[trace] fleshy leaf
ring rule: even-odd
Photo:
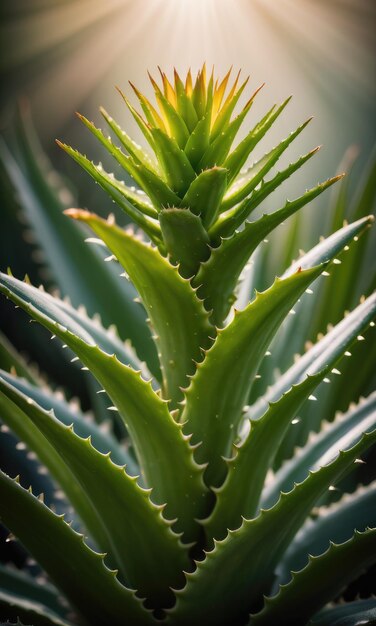
[[[238,145],[234,150],[227,158],[224,165],[228,170],[228,179],[230,183],[236,178],[251,152],[268,131],[290,101],[291,97],[289,97],[276,109],[273,108],[248,134]]]
[[[281,587],[279,593],[275,596],[265,599],[265,606],[260,613],[251,617],[249,625],[262,625],[267,626],[277,622],[282,626],[289,626],[293,624],[297,626],[304,626],[311,617],[331,599],[337,596],[346,586],[350,582],[376,561],[376,529],[369,529],[362,533],[356,532],[346,543],[338,544],[331,543],[329,549],[322,555],[315,557],[310,556],[308,565],[302,570],[293,574],[293,580],[287,585]]]
[[[224,239],[219,247],[214,248],[208,261],[202,265],[194,281],[195,286],[202,285],[197,292],[205,300],[206,307],[213,312],[213,319],[216,324],[222,324],[233,302],[233,294],[240,274],[253,252],[269,233],[308,202],[310,198],[304,200],[288,203],[281,209],[273,213],[265,215],[256,221],[246,223],[244,229],[235,233],[230,239]],[[373,219],[372,216],[358,221],[332,235],[321,245],[320,250],[325,249],[328,255],[333,255],[334,250],[340,251],[348,241],[370,224]],[[314,191],[316,195],[335,182],[336,179],[332,179]],[[323,255],[317,259],[316,263],[326,261],[328,256]],[[317,246],[312,249],[312,254],[318,254]],[[299,266],[298,262],[294,267],[296,272]],[[307,267],[314,264],[310,263]]]
[[[285,584],[291,579],[291,572],[300,570],[308,563],[308,555],[317,556],[321,554],[328,548],[330,541],[337,543],[342,543],[350,539],[355,528],[359,531],[365,531],[367,527],[376,528],[376,483],[359,488],[354,494],[347,494],[337,503],[333,504],[329,507],[321,507],[313,519],[308,518],[287,550],[276,571],[278,577],[276,583]]]
[[[312,371],[325,367],[327,354],[330,353],[334,345],[336,345],[340,353],[342,345],[346,345],[349,339],[356,333],[357,329],[364,328],[365,325],[370,323],[375,316],[376,312],[376,294],[373,294],[363,302],[349,314],[320,340],[314,345],[291,367],[282,375],[270,389],[251,406],[247,412],[246,416],[253,419],[257,419],[263,415],[267,409],[269,402],[274,402],[294,384],[300,381],[308,374]]]
[[[237,432],[242,409],[246,401],[253,378],[269,344],[285,317],[296,301],[312,281],[324,270],[324,266],[297,273],[285,281],[277,280],[270,289],[258,295],[255,301],[242,311],[236,312],[235,317],[224,329],[218,331],[218,335],[214,344],[206,353],[204,361],[199,364],[187,390],[182,417],[186,432],[193,433],[192,443],[202,443],[195,454],[200,462],[210,462],[205,475],[209,485],[218,486],[225,474],[225,466],[222,456],[228,456]]]
[[[215,543],[215,548],[206,554],[206,559],[197,563],[196,571],[188,575],[186,587],[177,592],[178,601],[171,613],[171,623],[177,622],[181,626],[187,626],[200,621],[210,626],[226,626],[230,623],[235,625],[245,622],[260,594],[266,592],[273,576],[274,568],[314,504],[325,491],[344,474],[357,458],[376,441],[376,430],[364,436],[354,447],[339,454],[334,461],[310,474],[305,481],[295,486],[291,492],[284,494],[273,508],[262,512],[254,520],[244,520],[242,525],[237,531],[231,531],[225,540]]]
[[[193,181],[182,201],[180,206],[188,208],[196,215],[200,216],[206,229],[216,220],[219,209],[227,183],[227,173],[224,168],[214,167],[200,173],[198,177]]]
[[[283,153],[292,142],[306,127],[312,118],[309,118],[306,122],[301,125],[284,140],[282,141],[259,161],[250,168],[249,172],[237,179],[226,194],[221,207],[221,212],[226,211],[249,195],[264,178],[264,177],[275,164]]]
[[[90,441],[82,439],[75,434],[72,428],[62,424],[51,414],[45,411],[9,386],[3,383],[1,387],[2,392],[19,407],[53,447],[64,462],[87,495],[107,536],[107,547],[128,583],[151,601],[153,606],[160,606],[171,601],[170,586],[182,584],[182,570],[187,568],[188,562],[186,551],[161,515],[161,508],[154,505],[149,498],[149,492],[142,489],[137,485],[136,479],[128,476],[123,467],[115,465],[109,458],[109,454],[103,455],[93,448]],[[4,516],[4,522],[14,531]]]
[[[373,426],[376,422],[376,391],[367,398],[367,399],[348,411],[341,419],[337,419],[312,440],[291,459],[284,464],[274,476],[273,484],[266,487],[262,496],[262,507],[269,507],[278,499],[280,492],[290,489],[296,480],[303,480],[307,473],[332,456],[334,451],[338,448],[339,443],[356,440],[365,429]]]
[[[237,206],[222,214],[210,230],[210,234],[212,238],[225,237],[229,237],[234,234],[236,230],[247,218],[252,209],[252,198],[247,198]],[[291,215],[310,202],[338,180],[343,177],[340,175],[329,179],[313,188],[308,190],[303,194],[294,200],[290,201],[288,200],[282,208],[268,215],[268,218],[277,220],[277,224],[279,224],[278,218],[285,212],[287,217]]]
[[[285,433],[303,402],[310,396],[316,387],[330,371],[357,337],[369,323],[369,319],[358,314],[356,326],[351,327],[351,332],[339,342],[331,341],[324,358],[312,363],[307,375],[297,382],[278,399],[270,403],[264,415],[256,420],[250,419],[249,425],[251,429],[246,439],[235,450],[234,456],[228,463],[228,474],[225,482],[217,492],[217,502],[213,512],[205,524],[208,536],[219,538],[230,528],[234,529],[239,525],[241,516],[251,518],[255,514],[268,469],[273,466],[273,460]],[[278,485],[282,491],[293,485],[292,481],[290,485]],[[273,484],[273,489],[276,499],[277,495]],[[251,409],[248,415],[253,415]],[[305,475],[299,475],[300,479]]]
[[[54,306],[53,299],[47,299],[40,291],[13,278],[2,275],[0,289],[36,319],[64,341],[91,371],[107,392],[122,417],[131,436],[138,459],[148,486],[153,488],[153,498],[161,504],[168,503],[168,514],[172,517],[178,517],[179,530],[185,530],[189,536],[197,530],[194,518],[199,516],[206,507],[205,490],[202,480],[202,469],[194,462],[191,448],[189,443],[182,433],[181,426],[174,421],[167,408],[167,402],[161,399],[153,390],[150,383],[143,380],[139,374],[119,361],[116,356],[107,354],[98,348],[89,334],[59,308],[58,304]],[[174,457],[174,474],[171,473],[171,461]]]
[[[182,396],[180,389],[187,381],[186,377],[195,371],[193,360],[201,360],[201,347],[208,347],[208,336],[214,333],[214,329],[210,326],[207,313],[188,282],[179,275],[178,270],[159,254],[157,250],[145,244],[130,234],[88,212],[71,210],[68,214],[87,223],[105,242],[121,263],[140,294],[158,338],[157,342],[159,347],[164,380],[163,396],[175,404]]]
[[[201,262],[207,259],[210,253],[209,242],[209,238],[200,218],[192,213],[189,209],[172,208],[161,210],[159,218],[164,241],[172,262],[179,265],[180,274],[185,278],[190,278],[195,275]]]
[[[191,165],[189,160],[184,151],[178,145],[174,138],[172,138],[159,129],[151,129],[152,135],[154,139],[156,154],[161,167],[165,174],[167,183],[172,190],[180,197],[184,195],[192,182],[197,175]]]
[[[71,529],[61,517],[55,515],[40,501],[5,474],[0,473],[1,517],[4,522],[42,565],[56,585],[85,617],[89,622],[104,626],[109,623],[119,626],[124,626],[124,618],[146,626],[154,623],[151,615],[144,610],[141,603],[132,592],[124,587],[117,581],[115,573],[107,569],[103,562],[103,556],[92,551],[84,542],[83,537]]]

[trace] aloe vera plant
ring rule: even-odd
[[[243,170],[250,155],[289,102],[273,107],[234,148],[235,137],[251,108],[259,88],[237,115],[233,112],[248,83],[230,85],[230,73],[221,81],[207,80],[204,66],[194,82],[189,71],[184,83],[175,71],[173,85],[161,71],[162,87],[152,78],[158,109],[134,87],[144,115],[137,113],[125,95],[121,95],[152,150],[146,151],[135,143],[103,108],[101,112],[120,146],[80,114],[82,121],[139,187],[130,187],[74,149],[59,142],[127,214],[137,227],[122,228],[86,210],[68,209],[65,215],[85,224],[95,233],[88,243],[102,246],[122,277],[124,291],[94,255],[81,258],[91,289],[71,260],[78,252],[69,247],[70,236],[81,245],[76,225],[56,219],[55,233],[66,284],[73,283],[77,293],[89,293],[108,320],[112,289],[120,336],[66,301],[9,274],[1,274],[0,291],[50,332],[82,367],[82,376],[94,376],[100,385],[96,414],[110,411],[123,436],[119,439],[45,388],[6,341],[1,339],[0,416],[8,435],[23,443],[18,449],[28,468],[31,491],[2,471],[0,475],[0,514],[2,522],[33,556],[49,579],[40,586],[34,574],[0,566],[0,617],[35,624],[147,625],[162,623],[167,625],[328,624],[338,619],[371,621],[376,602],[362,599],[336,608],[325,606],[376,560],[374,483],[331,503],[330,494],[343,479],[353,475],[376,438],[376,393],[371,393],[333,420],[329,402],[314,416],[305,411],[317,387],[338,375],[342,360],[375,322],[376,298],[371,294],[306,350],[295,364],[287,368],[282,353],[279,368],[284,371],[263,393],[257,393],[260,372],[268,371],[269,347],[312,338],[291,330],[293,306],[309,308],[310,287],[348,257],[358,266],[372,217],[363,214],[343,225],[286,268],[280,266],[279,277],[262,293],[247,265],[269,234],[341,177],[330,178],[271,213],[251,219],[259,204],[316,153],[315,149],[275,174],[268,175],[293,140],[305,129],[307,121],[255,164]],[[139,339],[140,318],[135,316],[127,280],[133,284],[146,311],[160,362],[156,365],[145,325],[145,342]],[[122,339],[133,335],[146,363]],[[341,301],[346,307],[346,273],[341,279]],[[37,215],[46,232],[52,232],[46,216]],[[302,448],[292,454],[291,447],[297,436]],[[90,276],[90,263],[98,270],[98,276]],[[318,332],[323,314],[317,314],[315,320]],[[103,300],[102,280],[109,296]],[[118,315],[124,298],[124,317]],[[46,501],[35,496],[43,490]]]

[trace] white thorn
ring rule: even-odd
[[[296,418],[292,420],[291,423],[291,424],[295,425],[299,423],[300,422],[300,418]]]
[[[347,351],[345,351],[344,355],[348,357],[352,356],[351,352]]]
[[[113,411],[118,411],[117,407],[113,406],[109,406],[108,408],[107,406],[108,410]]]
[[[358,335],[357,338],[358,341],[364,341],[365,339],[362,335]]]
[[[341,375],[341,373],[338,369],[334,368],[331,371],[332,373],[337,375]]]
[[[330,379],[326,377],[323,379],[324,384],[325,383],[330,383]]]
[[[314,395],[310,395],[308,398],[308,400],[315,401],[317,401],[317,399]]]
[[[310,295],[314,293],[313,292],[310,288],[307,288],[306,291],[306,293]]]
[[[338,265],[342,263],[341,260],[340,260],[336,258],[334,259],[333,260],[333,264],[334,264]]]
[[[361,464],[365,464],[367,463],[363,460],[359,458],[358,458],[354,460],[354,463]]]

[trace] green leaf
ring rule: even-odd
[[[161,167],[165,174],[167,183],[172,190],[179,196],[183,196],[196,176],[195,172],[191,165],[189,160],[185,153],[179,146],[173,137],[169,137],[166,133],[157,128],[152,128],[151,132],[154,139],[156,154]]]
[[[110,453],[103,455],[93,448],[89,439],[83,440],[75,434],[72,427],[67,427],[59,422],[52,414],[45,411],[17,391],[2,382],[1,391],[18,406],[56,451],[87,495],[107,537],[107,550],[115,558],[124,578],[131,587],[137,589],[142,596],[148,598],[153,606],[162,606],[172,600],[169,586],[180,586],[183,578],[182,571],[187,568],[189,562],[186,551],[161,514],[162,507],[154,505],[149,498],[150,492],[139,487],[135,478],[128,476],[122,466],[115,465],[110,459]],[[4,522],[17,535],[5,515]]]
[[[275,107],[257,124],[239,144],[231,154],[227,158],[224,165],[228,170],[228,179],[230,183],[236,178],[251,152],[271,127],[287,105],[291,99],[291,95],[274,111]]]
[[[126,156],[121,149],[114,145],[110,139],[105,137],[101,130],[96,128],[93,124],[83,116],[79,116],[86,126],[102,144],[128,174],[133,177],[136,182],[145,192],[149,197],[156,209],[168,204],[176,204],[176,200],[177,196],[173,192],[159,176],[147,168],[135,162],[131,156]],[[61,146],[65,149],[64,144]]]
[[[127,621],[145,626],[154,622],[151,616],[143,609],[140,600],[136,599],[134,592],[125,588],[117,581],[114,573],[107,569],[103,562],[103,556],[92,551],[84,542],[83,537],[71,529],[61,517],[55,515],[40,501],[5,474],[0,473],[0,512],[2,520],[20,539],[74,606],[84,615],[88,622],[97,626],[104,626],[110,623],[119,626],[123,626]]]
[[[86,438],[90,437],[94,447],[100,452],[105,454],[111,451],[111,458],[117,464],[126,464],[128,473],[135,475],[139,472],[139,468],[127,452],[124,446],[120,444],[111,433],[102,430],[90,416],[82,414],[76,406],[72,406],[65,401],[54,395],[45,388],[40,388],[29,383],[17,377],[0,370],[0,375],[3,380],[14,387],[23,394],[32,399],[44,409],[48,411],[53,410],[57,419],[67,426],[73,424],[76,433],[82,438]]]
[[[175,138],[180,148],[184,148],[185,145],[189,136],[189,132],[185,123],[181,116],[161,91],[159,87],[149,74],[152,83],[155,91],[155,96],[163,116],[164,121],[170,136]]]
[[[256,512],[259,499],[269,468],[273,466],[274,458],[284,436],[292,421],[303,402],[309,397],[317,386],[337,363],[370,320],[357,311],[353,313],[357,323],[354,325],[348,324],[348,334],[341,333],[341,341],[332,340],[328,345],[328,349],[320,353],[319,358],[311,363],[309,370],[299,377],[283,395],[270,403],[263,416],[252,420],[252,407],[246,414],[249,419],[250,432],[236,448],[234,456],[228,463],[228,472],[225,483],[217,490],[217,502],[211,515],[205,523],[207,535],[211,537],[222,538],[228,528],[234,529],[239,525],[241,516],[252,518]],[[279,485],[281,492],[294,483]],[[278,496],[273,484],[274,500]],[[302,479],[305,474],[299,474]],[[292,476],[296,479],[295,472]]]
[[[293,624],[297,626],[304,626],[311,617],[330,600],[338,595],[346,586],[350,582],[376,561],[376,529],[369,529],[362,533],[356,532],[346,543],[338,544],[331,543],[329,549],[323,554],[317,557],[310,556],[308,565],[302,570],[294,574],[291,583],[281,587],[279,593],[275,596],[265,599],[265,606],[260,613],[251,617],[249,624],[267,626],[277,622],[282,626],[289,626]]]
[[[247,418],[257,419],[263,415],[268,408],[268,404],[275,401],[293,385],[301,381],[306,376],[314,371],[318,371],[326,365],[326,359],[335,346],[338,351],[338,355],[341,354],[343,347],[349,345],[349,339],[361,333],[366,326],[370,323],[375,316],[376,312],[376,293],[368,298],[348,315],[325,336],[300,357],[298,361],[284,373],[270,389],[252,405],[246,415]]]
[[[185,278],[190,278],[195,275],[201,262],[207,259],[210,253],[209,242],[209,238],[200,218],[192,213],[189,209],[173,208],[162,210],[160,214],[160,223],[165,245],[173,263],[179,265],[179,272]]]
[[[198,174],[201,170],[199,164],[203,156],[209,145],[210,137],[211,111],[208,111],[198,123],[189,137],[184,150],[191,164],[195,169]]]
[[[193,433],[192,444],[202,442],[195,455],[201,463],[209,462],[209,466],[205,473],[207,484],[217,486],[223,480],[226,468],[222,457],[229,455],[241,417],[241,412],[246,401],[253,378],[269,344],[278,328],[293,305],[308,286],[323,271],[324,266],[297,273],[284,281],[277,279],[271,288],[257,295],[257,299],[242,311],[236,311],[234,319],[223,329],[219,330],[215,343],[206,353],[204,361],[199,364],[187,390],[182,417],[186,432]]]
[[[355,529],[359,531],[365,531],[367,527],[376,527],[376,483],[359,488],[354,494],[346,494],[339,502],[327,507],[322,507],[317,511],[314,519],[308,519],[292,542],[278,566],[276,572],[278,576],[277,583],[282,584],[288,583],[291,577],[290,572],[299,570],[306,566],[308,561],[308,555],[317,556],[321,554],[328,548],[330,541],[337,543],[342,543],[350,539]]]
[[[153,390],[150,383],[145,382],[138,373],[122,363],[113,355],[106,354],[96,346],[91,336],[54,303],[38,290],[13,278],[2,275],[0,290],[22,307],[33,317],[62,339],[77,355],[91,371],[105,389],[120,413],[131,436],[147,485],[153,488],[153,498],[161,504],[168,503],[167,514],[178,518],[179,530],[186,530],[188,537],[197,532],[197,526],[194,518],[202,514],[206,509],[205,489],[202,480],[202,469],[194,462],[191,446],[182,433],[181,426],[174,421],[167,408],[167,402],[161,399]],[[174,471],[171,474],[171,463],[173,459]]]
[[[209,541],[213,538],[222,539],[226,536],[229,529],[234,530],[240,526],[242,517],[250,519],[254,517],[267,473],[271,466],[279,444],[286,430],[302,404],[313,391],[325,375],[325,371],[318,375],[310,377],[288,392],[277,402],[270,405],[268,410],[262,418],[250,424],[250,433],[246,439],[240,446],[236,446],[234,456],[227,463],[228,472],[224,484],[216,491],[217,499],[214,509],[209,518],[205,522],[205,529]]]
[[[209,343],[208,336],[216,331],[209,325],[208,316],[189,283],[179,275],[178,270],[159,254],[157,250],[143,243],[130,234],[113,225],[109,224],[92,214],[82,211],[73,211],[70,215],[87,223],[105,242],[121,263],[137,289],[146,308],[157,336],[164,379],[163,395],[175,404],[182,398],[180,387],[186,384],[187,376],[193,374],[195,367],[193,361],[201,360],[201,347],[206,348]]]
[[[23,214],[27,217],[39,244],[46,256],[52,273],[54,282],[66,296],[68,293],[75,306],[85,305],[91,315],[99,312],[105,325],[116,324],[123,339],[130,338],[140,354],[141,358],[145,359],[156,372],[157,357],[150,333],[145,327],[143,311],[133,302],[134,291],[131,285],[124,285],[111,264],[103,263],[103,258],[94,246],[88,246],[84,240],[84,235],[78,225],[65,218],[62,212],[66,206],[58,197],[59,192],[67,194],[66,188],[54,189],[47,179],[57,175],[48,164],[43,167],[46,158],[35,139],[32,128],[28,126],[21,131],[21,151],[25,165],[24,170],[19,167],[5,144],[0,143],[0,156],[14,187],[17,188]],[[68,248],[70,253],[66,254]]]
[[[232,114],[249,80],[248,76],[236,92],[236,89],[240,73],[239,71],[236,80],[214,122],[210,135],[211,142],[215,141],[221,132],[225,131],[229,125]]]
[[[269,507],[277,501],[281,492],[291,489],[294,483],[304,479],[308,472],[315,469],[319,464],[325,463],[327,458],[331,458],[340,445],[344,445],[357,439],[366,429],[374,426],[376,422],[376,391],[364,401],[359,403],[355,408],[351,408],[345,415],[328,425],[315,437],[290,460],[285,463],[274,476],[273,484],[265,488],[262,497],[262,507]]]
[[[245,520],[238,530],[230,532],[226,539],[215,543],[214,549],[206,554],[206,558],[198,563],[195,572],[188,574],[186,587],[177,592],[177,603],[170,613],[171,621],[183,626],[201,622],[209,626],[226,626],[230,624],[241,624],[246,620],[247,614],[254,610],[254,603],[259,599],[260,593],[267,594],[274,568],[314,504],[325,491],[344,474],[357,458],[376,441],[376,429],[372,433],[364,434],[362,438],[354,447],[339,454],[334,461],[312,473],[289,493],[283,494],[277,504],[271,509],[261,512],[259,516],[252,520]]]
[[[209,260],[202,265],[194,282],[195,286],[203,285],[198,289],[199,296],[205,300],[206,309],[213,310],[213,321],[218,325],[222,324],[233,302],[233,294],[240,274],[250,257],[257,247],[271,231],[301,208],[314,197],[323,191],[338,179],[330,179],[330,180],[307,193],[295,201],[286,203],[284,207],[273,213],[265,215],[256,221],[246,223],[244,229],[234,234],[231,238],[223,240],[220,246],[213,249]],[[343,241],[347,241],[370,224],[372,218],[366,218],[350,226],[348,231],[344,230],[339,231],[328,239],[326,244],[329,250],[337,244],[339,250],[344,247]],[[327,260],[327,257],[317,261],[317,263]],[[311,262],[308,266],[313,266]]]
[[[66,618],[67,610],[57,589],[47,582],[42,585],[31,576],[19,570],[13,568],[0,565],[0,589],[2,594],[8,593],[13,596],[15,601],[24,599],[42,605],[61,617]],[[1,604],[1,595],[0,597],[0,606]]]
[[[100,107],[100,112],[111,129],[127,151],[134,159],[135,161],[151,170],[158,174],[157,165],[152,160],[150,156],[134,141],[130,138],[127,134],[107,112],[103,107]]]
[[[83,155],[65,144],[58,142],[58,145],[82,167],[97,182],[137,225],[141,227],[154,243],[161,244],[161,237],[159,225],[155,220],[151,219],[135,206],[133,196],[131,201],[129,195],[124,185],[107,174]]]
[[[376,601],[373,597],[368,599],[353,601],[327,608],[321,611],[309,624],[309,626],[354,626],[364,624],[371,624],[376,618]]]
[[[210,232],[211,238],[226,237],[230,237],[249,215],[253,209],[252,198],[247,198],[237,206],[220,216],[216,223],[211,227]],[[326,181],[307,191],[296,199],[291,201],[287,200],[283,208],[268,215],[273,216],[269,219],[275,219],[279,223],[278,219],[285,211],[287,216],[291,215],[310,202],[338,180],[342,178],[342,174],[329,179]]]
[[[0,369],[8,371],[15,371],[17,375],[26,379],[33,385],[37,385],[38,383],[37,377],[32,372],[30,367],[28,367],[22,356],[18,353],[12,344],[8,340],[6,336],[0,331]]]
[[[56,451],[34,425],[27,421],[25,413],[14,401],[14,395],[21,394],[1,377],[0,380],[0,399],[1,419],[17,436],[20,440],[36,453],[41,462],[49,471],[64,492],[85,526],[101,548],[108,545],[105,535],[91,503],[84,490]]]
[[[234,140],[241,126],[253,103],[254,99],[261,87],[252,95],[252,96],[243,108],[241,112],[230,122],[228,126],[208,147],[200,161],[199,166],[202,169],[206,169],[221,165],[225,162]],[[224,166],[228,169],[227,165]]]
[[[248,214],[252,212],[260,205],[263,200],[279,187],[281,186],[283,182],[299,169],[320,150],[320,146],[301,156],[296,161],[290,164],[284,169],[280,171],[268,181],[262,181],[258,189],[255,189],[247,206],[245,201],[241,209]]]
[[[1,626],[24,626],[32,624],[34,626],[73,626],[73,624],[65,620],[43,605],[21,596],[16,595],[0,589],[0,619],[8,619],[12,621],[1,622]],[[21,622],[19,620],[20,616],[25,621]],[[17,618],[17,622],[13,621]]]
[[[177,107],[178,112],[185,122],[190,133],[194,130],[196,126],[198,121],[198,117],[195,109],[191,99],[187,96],[184,85],[179,76],[176,70],[174,72]]]
[[[190,186],[181,203],[181,207],[189,208],[195,215],[200,216],[206,229],[210,227],[212,223],[216,220],[219,209],[227,184],[227,173],[224,168],[214,167],[200,173]]]
[[[306,122],[301,125],[284,140],[279,143],[278,145],[265,155],[256,163],[239,179],[237,179],[226,194],[221,207],[221,212],[226,211],[249,195],[264,178],[264,177],[275,164],[283,153],[292,142],[305,128],[312,119],[310,117]]]

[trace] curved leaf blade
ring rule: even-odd
[[[149,492],[142,489],[137,485],[136,479],[127,475],[123,467],[115,465],[109,458],[109,454],[103,455],[93,448],[90,441],[82,439],[75,434],[72,428],[61,424],[55,417],[3,382],[0,389],[13,402],[17,405],[53,447],[81,486],[91,503],[107,537],[107,548],[118,564],[126,581],[152,602],[154,606],[162,606],[171,599],[170,585],[178,586],[182,581],[182,571],[189,565],[186,551],[161,514],[161,507],[152,504],[149,498]]]
[[[311,617],[329,601],[343,590],[345,586],[376,561],[376,529],[369,529],[362,533],[357,532],[346,543],[338,544],[331,544],[328,550],[322,555],[315,557],[309,557],[309,564],[302,570],[293,574],[291,583],[281,587],[279,593],[274,597],[266,598],[263,610],[258,614],[251,617],[249,625],[269,625],[277,622],[283,626],[288,626],[292,623],[297,626],[304,626]]]
[[[114,573],[107,569],[103,562],[103,556],[94,552],[84,543],[83,538],[70,528],[61,517],[56,516],[45,505],[0,471],[0,497],[1,517],[4,522],[21,540],[27,548],[38,560],[56,584],[79,611],[92,623],[104,626],[109,623],[119,626],[124,625],[124,619],[146,626],[155,622],[143,608],[140,601],[136,599],[134,593],[121,585],[117,580]],[[37,527],[40,532],[33,532]]]
[[[157,250],[145,244],[127,232],[85,211],[71,210],[69,215],[86,223],[102,238],[121,263],[137,289],[146,308],[157,337],[164,380],[163,395],[175,404],[182,398],[180,387],[186,385],[187,375],[193,374],[195,367],[193,361],[201,361],[201,348],[207,347],[209,343],[208,337],[213,331],[203,306],[190,286],[189,281],[182,278],[175,267],[159,254]]]

